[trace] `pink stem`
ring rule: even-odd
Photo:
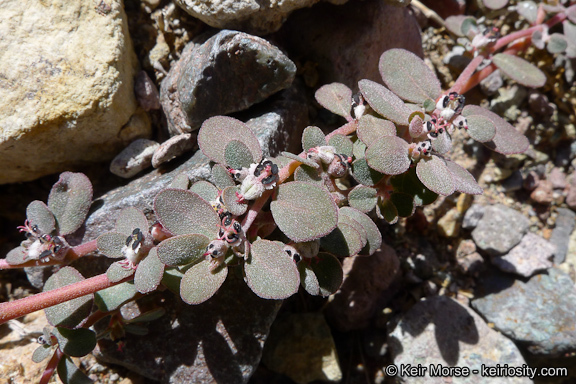
[[[39,382],[39,384],[48,384],[49,381],[52,376],[57,369],[58,364],[64,355],[60,348],[57,348],[52,356],[45,369]]]
[[[93,240],[73,247],[68,251],[67,256],[73,260],[91,253],[97,250],[97,240],[95,239]]]
[[[484,60],[484,56],[478,55],[470,62],[464,70],[459,76],[456,81],[447,93],[456,92],[460,94],[464,93],[463,89],[470,79],[478,67],[482,62]]]
[[[353,120],[328,134],[326,137],[326,141],[328,142],[328,140],[332,137],[337,134],[348,135],[353,133],[356,131],[358,124],[358,120]]]
[[[58,260],[52,259],[46,262],[42,262],[39,260],[31,260],[24,263],[14,265],[10,264],[4,259],[0,259],[0,270],[7,269],[19,269],[27,267],[43,266],[58,265],[62,264],[66,262],[70,262],[75,260],[82,256],[84,256],[93,252],[96,250],[96,240],[93,240],[86,243],[70,248],[67,253],[63,260]]]
[[[272,192],[272,190],[267,190],[260,196],[250,208],[248,212],[244,218],[242,222],[242,228],[244,233],[248,233],[248,231],[259,213],[264,205],[266,203]]]
[[[527,37],[531,37],[534,32],[542,29],[542,25],[537,25],[524,30],[514,32],[499,39],[496,43],[491,49],[491,52],[495,52],[512,42],[521,38]],[[555,15],[545,23],[549,28],[565,20],[567,16],[565,13],[559,13]]]

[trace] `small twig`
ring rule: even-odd
[[[61,359],[64,355],[58,346],[55,351],[45,369],[39,382],[39,384],[47,384],[54,373],[57,369],[57,367]]]
[[[420,2],[421,1],[415,0],[411,0],[411,4],[422,12],[427,18],[432,20],[438,24],[443,27],[445,27],[445,22],[437,13]]]

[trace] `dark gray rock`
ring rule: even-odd
[[[465,229],[472,229],[476,227],[483,216],[485,211],[485,206],[477,204],[474,204],[467,210],[465,214],[463,219],[462,226]]]
[[[524,277],[529,277],[536,272],[550,268],[554,265],[551,260],[554,254],[556,247],[545,239],[533,233],[527,233],[517,245],[506,255],[494,257],[491,262],[503,271],[517,274]]]
[[[480,370],[482,365],[493,366],[506,364],[517,367],[525,364],[523,357],[513,342],[491,328],[473,311],[454,300],[443,296],[438,296],[417,303],[403,316],[396,325],[390,324],[389,349],[395,365],[408,364],[414,367],[420,366],[428,368],[424,375],[416,377],[399,374],[402,383],[422,383],[443,384],[447,382],[446,377],[431,377],[429,366],[434,365],[462,367]],[[479,374],[471,373],[467,376],[457,377],[451,374],[450,383],[483,383],[498,384],[503,382],[501,378],[484,377]],[[506,383],[531,383],[532,381],[525,377],[506,378]]]
[[[500,71],[496,70],[487,77],[480,82],[480,87],[483,93],[488,96],[496,94],[501,87],[503,86],[504,82],[501,75]]]
[[[506,192],[511,192],[516,191],[521,189],[523,185],[523,180],[522,173],[518,170],[517,170],[512,173],[512,175],[503,181],[502,180],[502,185]]]
[[[170,134],[186,133],[198,128],[205,119],[217,115],[227,114],[243,110],[290,86],[294,78],[296,67],[279,49],[261,38],[235,31],[223,30],[209,38],[203,35],[186,46],[182,53],[181,58],[171,69],[168,75],[161,85],[161,102],[167,117]]]
[[[544,273],[533,276],[527,283],[504,276],[499,276],[483,279],[482,286],[478,289],[478,293],[486,293],[486,296],[472,301],[472,307],[481,313],[484,318],[493,323],[498,330],[528,349],[532,354],[558,356],[562,354],[576,350],[576,329],[574,325],[574,315],[576,311],[576,290],[573,282],[568,275],[555,268],[550,268]]]
[[[576,226],[576,213],[566,208],[558,208],[557,212],[558,214],[556,220],[555,227],[550,238],[550,242],[556,246],[556,250],[554,254],[554,263],[557,264],[564,262],[568,251],[569,239]]]
[[[485,207],[485,213],[472,233],[472,237],[478,247],[493,256],[501,255],[506,253],[521,241],[522,238],[529,228],[529,220],[520,213],[510,208],[500,204]]]

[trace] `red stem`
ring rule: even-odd
[[[45,369],[39,382],[39,384],[47,384],[54,373],[57,369],[58,364],[64,355],[58,346],[55,351],[47,365]]]
[[[27,262],[20,264],[14,265],[7,263],[5,259],[0,259],[0,270],[7,269],[19,269],[27,267],[44,266],[59,265],[64,263],[68,263],[93,252],[96,250],[96,240],[93,240],[86,243],[70,248],[67,253],[63,260],[58,260],[52,259],[46,262],[42,262],[39,260],[31,260]]]
[[[250,208],[248,212],[244,218],[242,222],[242,228],[244,233],[248,233],[248,231],[262,208],[267,201],[271,194],[273,190],[267,190],[260,196]]]
[[[95,252],[97,248],[97,239],[72,247],[69,251],[68,250],[67,257],[72,259],[73,260],[91,253]]]
[[[117,285],[132,278],[132,276],[118,282],[112,283],[108,279],[105,273],[97,276],[69,285],[10,302],[0,303],[0,324],[36,311],[43,309],[83,296]]]
[[[358,120],[352,120],[346,124],[326,135],[326,143],[332,137],[337,134],[348,135],[353,133],[356,131],[358,124]]]
[[[463,90],[465,86],[468,82],[478,67],[482,62],[484,60],[484,56],[478,55],[470,62],[464,70],[459,76],[456,81],[447,93],[454,92],[458,92],[456,93],[460,94],[466,93]]]

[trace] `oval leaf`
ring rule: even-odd
[[[107,277],[110,282],[115,283],[125,279],[133,275],[136,271],[132,268],[127,268],[121,265],[118,261],[109,266],[106,272]]]
[[[436,100],[441,92],[441,86],[439,81],[434,73],[418,56],[413,53],[403,49],[390,49],[382,54],[379,63],[379,69],[385,83],[388,88],[402,99],[415,103],[422,104],[425,100],[430,99]]]
[[[142,211],[136,208],[132,207],[128,207],[121,210],[116,221],[115,227],[116,231],[125,235],[125,236],[129,236],[133,234],[134,229],[139,229],[144,233],[148,232],[149,227],[147,218]]]
[[[269,299],[284,299],[292,295],[297,292],[300,282],[299,274],[296,265],[279,244],[266,240],[258,240],[252,244],[249,262],[245,263],[246,282],[255,294],[262,298]]]
[[[223,165],[219,164],[215,164],[212,168],[212,172],[210,180],[218,189],[223,189],[227,187],[236,185],[233,179],[227,169]]]
[[[455,189],[453,180],[452,179],[452,175],[449,171],[443,160],[437,156],[431,156],[431,158],[419,161],[416,167],[416,173],[421,182],[432,191],[442,195],[447,196],[453,193]]]
[[[546,47],[549,53],[553,54],[560,53],[565,51],[568,45],[567,39],[561,34],[559,33],[554,33],[552,34],[551,34]]]
[[[386,136],[371,144],[366,151],[366,160],[371,168],[388,175],[395,175],[403,173],[408,169],[411,163],[410,159],[408,155],[409,144],[402,139],[394,136]]]
[[[237,193],[239,193],[239,188],[236,186],[230,187],[225,188],[222,192],[222,197],[224,204],[229,212],[234,216],[238,216],[242,215],[246,212],[248,205],[247,203],[239,203],[238,200]]]
[[[218,232],[219,218],[217,214],[209,203],[196,194],[188,191],[176,189],[165,189],[158,193],[154,202],[154,209],[158,219],[162,225],[174,235],[179,235],[196,233],[205,235],[211,238],[215,238]]]
[[[304,151],[308,151],[310,148],[314,148],[320,146],[326,146],[326,141],[325,136],[321,129],[315,126],[309,126],[304,129],[302,136],[302,147]]]
[[[159,259],[156,247],[151,249],[146,258],[139,263],[135,274],[134,281],[137,290],[141,293],[148,293],[154,291],[159,285],[162,279],[164,270],[164,265]]]
[[[456,191],[468,194],[475,195],[479,195],[483,193],[483,189],[479,186],[473,176],[464,168],[452,161],[444,159],[446,165],[452,176],[454,183]]]
[[[357,140],[354,142],[353,149],[353,156],[357,159],[364,158],[365,156],[365,152],[367,148],[366,144],[361,140]]]
[[[374,208],[376,204],[378,199],[377,194],[377,190],[373,188],[364,186],[356,186],[349,194],[348,199],[350,206],[362,212],[370,212]]]
[[[464,20],[469,19],[475,20],[470,16],[460,15],[456,16],[451,16],[445,19],[445,26],[449,31],[457,36],[462,37],[466,36],[465,35],[462,31],[462,27]]]
[[[342,207],[339,211],[341,214],[346,215],[352,218],[362,225],[366,232],[367,240],[367,244],[361,251],[362,254],[372,255],[375,252],[381,247],[382,241],[382,237],[380,232],[378,228],[371,218],[364,213],[356,209],[349,207]]]
[[[282,152],[281,155],[292,160],[295,160],[301,163],[311,167],[314,168],[319,168],[319,165],[315,162],[306,158],[303,158],[297,155],[287,152]]]
[[[467,131],[472,138],[477,141],[484,143],[492,140],[496,134],[496,127],[494,123],[489,119],[481,115],[470,115],[466,117],[468,127]]]
[[[363,247],[360,234],[350,225],[339,223],[337,227],[328,235],[320,239],[321,246],[324,250],[333,254],[336,256],[341,257],[353,256],[360,252]]]
[[[73,328],[79,324],[90,314],[94,295],[89,294],[45,309],[46,318],[51,325],[69,328]],[[62,268],[48,279],[45,284],[43,291],[45,292],[76,283],[84,280],[81,274],[74,268],[66,266]]]
[[[210,263],[205,260],[191,267],[183,276],[180,285],[180,295],[185,303],[194,305],[202,303],[209,299],[215,294],[225,281],[228,273],[228,268],[224,266],[218,268],[214,271],[210,271]]]
[[[395,224],[398,220],[398,212],[394,204],[389,200],[384,200],[379,203],[378,208],[380,211],[380,213],[384,219],[384,220],[390,224]]]
[[[546,82],[546,77],[544,73],[534,65],[519,57],[502,53],[498,53],[492,59],[493,63],[507,76],[519,83],[525,86],[535,88],[542,87]]]
[[[100,235],[97,239],[97,245],[98,251],[108,257],[113,258],[120,258],[125,257],[121,250],[126,246],[127,236],[126,234],[115,232],[110,232]]]
[[[203,199],[208,202],[216,200],[219,192],[217,187],[216,187],[211,183],[204,180],[201,180],[196,182],[190,187],[189,191],[195,193]]]
[[[176,236],[167,239],[160,243],[157,248],[158,259],[167,266],[173,266],[184,265],[196,262],[202,258],[211,239],[201,234],[190,234],[186,235]]]
[[[292,240],[296,242],[303,242],[313,240],[324,236],[331,232],[337,225],[337,207],[328,191],[318,186],[309,183],[301,182],[290,182],[279,185],[277,199],[271,203],[271,210],[275,221],[282,232]]]
[[[89,180],[84,174],[80,173],[65,172],[60,175],[59,181],[52,187],[48,200],[48,207],[55,217],[60,235],[66,235],[75,232],[83,223],[88,213],[92,200],[92,186]]]
[[[57,372],[59,377],[63,384],[93,384],[93,381],[80,370],[68,356],[64,356],[59,362],[57,366]]]
[[[350,226],[356,230],[360,236],[362,247],[366,246],[367,242],[367,234],[363,226],[357,221],[353,218],[339,211],[339,222],[338,220],[339,225],[342,224],[346,224]]]
[[[335,148],[335,153],[339,154],[343,154],[347,156],[352,156],[353,148],[353,144],[351,140],[347,136],[338,134],[332,136],[329,140],[328,145],[329,145]]]
[[[395,124],[390,121],[378,118],[371,115],[363,115],[358,122],[357,135],[367,146],[384,136],[396,136],[397,133]]]
[[[101,312],[110,312],[116,310],[128,301],[133,300],[138,293],[133,283],[134,282],[125,282],[100,291],[95,293],[95,302]]]
[[[242,142],[237,140],[232,140],[226,145],[225,152],[225,164],[230,167],[234,169],[249,168],[254,161],[251,153],[249,148]]]
[[[424,125],[423,127],[424,122],[420,116],[416,115],[410,122],[409,129],[409,133],[412,138],[416,138],[422,136],[425,131],[424,130]]]
[[[39,347],[34,350],[32,357],[32,361],[36,363],[40,363],[53,353],[54,349],[50,346],[46,345],[40,345]]]
[[[190,185],[190,181],[187,175],[183,172],[175,176],[169,186],[170,188],[181,189],[187,190],[188,189]]]
[[[51,234],[55,229],[56,222],[54,216],[45,203],[41,201],[36,200],[29,204],[26,210],[26,216],[29,222],[30,227],[37,225],[39,233],[44,234]]]
[[[327,253],[319,253],[317,257],[310,263],[302,262],[298,264],[298,268],[300,275],[301,284],[308,293],[312,295],[326,297],[336,292],[341,286],[343,279],[343,273],[341,264],[336,257]]]
[[[225,116],[215,116],[204,121],[198,133],[198,143],[203,153],[214,162],[222,164],[226,164],[226,155],[225,157],[226,148],[229,142],[235,140],[242,142],[249,150],[253,159],[252,163],[259,163],[262,157],[262,152],[257,138],[247,125],[236,119]]]
[[[538,6],[535,2],[530,0],[531,1],[523,1],[519,2],[516,8],[518,13],[527,20],[531,24],[536,22],[537,18],[537,12]]]
[[[352,176],[357,182],[366,186],[372,186],[380,182],[385,175],[371,168],[368,164],[365,158],[355,160],[352,164]]]
[[[315,94],[315,97],[319,104],[336,114],[344,117],[347,119],[351,119],[351,114],[352,92],[346,85],[339,83],[332,83],[323,86],[318,89]]]
[[[413,166],[409,171],[401,175],[395,176],[390,179],[390,181],[396,192],[406,193],[414,197],[414,204],[417,206],[427,205],[432,203],[438,198],[438,194],[431,191],[421,182],[416,174],[416,170]]]
[[[8,252],[5,259],[8,264],[13,265],[17,265],[25,263],[28,259],[28,254],[26,250],[21,246],[15,248]]]
[[[59,347],[66,355],[74,357],[82,357],[92,352],[96,345],[96,334],[91,330],[85,328],[73,329],[69,329],[58,327],[51,332],[57,338]]]
[[[451,138],[449,134],[445,129],[442,134],[439,134],[437,138],[434,140],[432,140],[432,148],[436,153],[440,154],[444,154],[451,151],[452,147],[452,142]]]
[[[411,109],[407,108],[402,100],[392,92],[382,85],[372,81],[364,79],[359,81],[358,85],[365,99],[376,112],[385,118],[402,125],[408,125],[408,119],[411,113]]]
[[[315,184],[324,185],[324,182],[320,173],[322,171],[318,168],[315,168],[302,164],[295,170],[294,175],[294,180],[297,181],[307,182]]]

